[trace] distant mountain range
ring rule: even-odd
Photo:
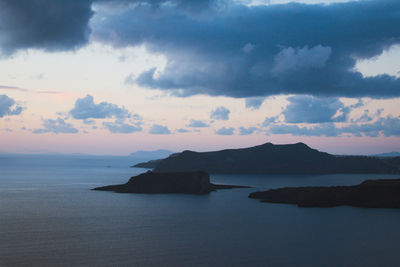
[[[130,154],[129,156],[132,157],[139,159],[146,160],[160,159],[165,158],[174,153],[173,151],[162,149],[158,149],[160,150],[146,151],[140,150]]]
[[[173,172],[194,171],[201,170],[210,173],[236,173],[269,174],[320,174],[343,173],[400,173],[400,158],[383,158],[364,156],[337,156],[333,155],[313,149],[303,143],[290,144],[284,145],[275,145],[271,143],[267,143],[262,145],[247,148],[237,149],[228,149],[219,151],[205,152],[184,151],[180,153],[171,154],[169,157],[159,160],[153,160],[148,162],[136,164],[135,167],[153,168],[155,172]]]
[[[400,157],[400,152],[390,152],[388,153],[384,153],[371,155],[371,156],[380,157]]]

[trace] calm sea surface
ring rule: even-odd
[[[52,156],[0,155],[0,266],[400,266],[400,210],[388,209],[368,209],[348,207],[325,208],[299,208],[293,205],[267,204],[246,198],[251,191],[287,186],[316,185],[352,185],[367,179],[395,177],[388,175],[324,175],[320,176],[234,175],[211,175],[211,182],[254,186],[252,189],[238,189],[217,191],[205,196],[175,195],[121,194],[91,191],[93,187],[126,182],[130,176],[142,173],[144,169],[128,168],[135,161],[125,157]]]

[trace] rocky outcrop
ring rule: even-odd
[[[126,184],[113,185],[95,188],[92,190],[107,191],[112,191],[120,193],[174,193],[197,194],[207,194],[215,190],[220,189],[243,188],[247,186],[219,185],[210,183],[210,179],[208,174],[202,171],[188,172],[179,172],[157,173],[149,171],[147,172],[131,178]]]
[[[255,192],[250,194],[249,198],[259,199],[263,202],[290,204],[295,204],[301,207],[331,207],[343,205],[370,208],[400,208],[400,179],[387,179],[385,180],[368,180],[358,185],[352,186],[315,187],[300,187],[273,189],[266,191]]]

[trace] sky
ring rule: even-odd
[[[400,0],[330,1],[326,0],[298,1],[272,0],[68,0],[0,0],[0,152],[17,153],[75,153],[125,155],[138,150],[168,149],[174,151],[190,150],[203,151],[252,146],[268,142],[279,144],[303,142],[316,149],[336,154],[373,154],[400,150]]]

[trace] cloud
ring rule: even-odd
[[[134,73],[130,73],[125,79],[124,82],[126,85],[132,85],[136,84],[135,74]]]
[[[320,98],[309,96],[303,96],[293,96],[288,98],[289,103],[283,111],[282,113],[285,117],[285,121],[289,123],[312,123],[335,122],[343,122],[347,120],[351,108],[347,107],[345,108],[343,103],[337,98]],[[337,113],[341,113],[340,114],[336,116]]]
[[[252,127],[246,128],[241,126],[239,129],[239,135],[249,135],[254,133],[257,129],[256,127]]]
[[[2,0],[0,3],[0,16],[1,20],[0,37],[0,48],[3,54],[10,54],[20,49],[33,48],[39,48],[51,51],[73,49],[87,43],[90,31],[88,23],[93,14],[91,7],[92,1],[86,0],[82,1],[78,0],[67,1],[61,0],[43,0],[39,1],[23,0],[16,1],[12,0]]]
[[[181,133],[185,133],[190,132],[188,129],[180,128],[175,130],[177,131],[175,132]]]
[[[126,134],[131,133],[138,132],[142,131],[142,127],[141,129],[140,125],[135,125],[129,124],[119,120],[114,121],[116,122],[103,122],[103,126],[107,129],[112,133],[122,133]]]
[[[351,134],[358,137],[363,136],[376,137],[380,135],[388,137],[395,136],[400,137],[400,117],[395,117],[389,116],[385,118],[381,118],[376,121],[372,123],[368,123],[360,124],[354,123],[347,126],[341,127],[336,127],[334,123],[325,123],[309,127],[304,127],[296,125],[270,125],[269,132],[273,134],[290,134],[296,136],[325,136],[332,137],[339,136],[345,134]]]
[[[95,120],[88,119],[84,119],[83,122],[84,124],[91,125],[95,124]]]
[[[244,53],[249,53],[256,47],[252,44],[250,43],[246,43],[248,44],[244,45],[242,49]]]
[[[111,44],[117,47],[145,44],[150,51],[164,54],[168,60],[166,67],[161,70],[151,69],[144,72],[135,79],[136,83],[142,86],[167,90],[178,96],[188,96],[197,94],[218,95],[243,98],[284,94],[304,94],[320,96],[372,97],[383,98],[400,96],[400,79],[390,75],[380,75],[372,77],[363,77],[361,73],[355,70],[356,60],[373,58],[391,46],[400,43],[400,15],[400,2],[393,0],[376,0],[372,1],[352,1],[328,5],[291,3],[278,5],[246,6],[237,1],[227,2],[221,7],[210,7],[199,13],[185,12],[173,5],[162,5],[157,9],[142,5],[129,7],[115,14],[98,12],[91,21],[93,40]]]
[[[369,122],[373,120],[375,119],[373,118],[380,118],[381,114],[382,113],[384,109],[380,108],[382,109],[378,109],[375,114],[370,114],[369,110],[367,109],[365,109],[363,114],[357,119],[353,119],[350,121],[355,122]]]
[[[54,120],[52,119],[45,119],[42,124],[43,128],[39,128],[32,130],[32,133],[36,134],[47,133],[51,132],[56,134],[63,133],[78,133],[78,130],[70,123],[65,122],[62,118],[58,118]]]
[[[246,108],[255,109],[259,109],[264,101],[266,99],[263,97],[252,97],[250,98],[246,98],[245,101],[245,106]]]
[[[326,62],[329,58],[332,50],[330,47],[325,47],[321,45],[318,45],[312,48],[308,48],[308,46],[304,46],[303,48],[294,48],[290,47],[282,49],[275,57],[274,60],[275,65],[273,66],[272,71],[276,73],[302,70],[315,68],[316,69],[320,69],[325,67]]]
[[[12,90],[26,92],[29,90],[22,88],[14,86],[12,86],[0,85],[0,89],[7,90]]]
[[[276,123],[279,117],[280,116],[275,116],[271,117],[266,117],[262,125],[263,126],[267,126],[271,124],[272,123]]]
[[[200,120],[192,120],[194,119],[190,120],[189,124],[186,125],[186,127],[197,128],[201,128],[208,127],[210,126],[206,123]]]
[[[216,109],[211,112],[210,118],[216,120],[229,120],[229,118],[230,110],[226,108],[221,106],[222,107],[217,107]]]
[[[282,94],[304,94],[320,96],[372,97],[383,98],[400,96],[400,78],[388,75],[365,77],[354,69],[357,60],[373,58],[400,41],[400,15],[400,2],[395,0],[352,1],[328,5],[292,3],[275,5],[246,6],[241,1],[137,0],[89,0],[79,1],[49,0],[31,1],[0,0],[0,48],[3,54],[10,54],[22,49],[37,48],[49,51],[72,50],[87,43],[89,39],[113,45],[117,47],[145,45],[149,51],[164,54],[168,60],[166,67],[160,70],[152,68],[129,80],[142,86],[167,90],[178,96],[188,96],[197,94],[218,95],[246,98]]]
[[[216,134],[221,135],[233,135],[234,131],[234,128],[230,127],[230,128],[223,127],[215,131]]]
[[[155,10],[166,3],[174,8],[191,12],[198,12],[209,8],[216,5],[213,1],[209,0],[200,1],[182,0],[72,0],[68,1],[62,0],[42,0],[38,1],[24,0],[0,0],[0,16],[1,20],[0,37],[0,51],[5,55],[10,55],[19,50],[31,48],[36,48],[51,51],[73,50],[86,44],[89,40],[91,30],[90,21],[98,6],[101,5],[107,10],[113,11],[119,8],[129,8],[130,5],[139,6],[146,6]]]
[[[152,126],[149,131],[150,134],[161,135],[166,135],[171,134],[171,132],[167,126],[160,125],[156,124],[152,125]]]
[[[15,100],[11,98],[6,95],[0,95],[0,118],[1,118],[5,116],[18,115],[23,111],[23,107],[20,106],[16,104]]]
[[[130,112],[123,107],[120,107],[114,104],[106,102],[102,102],[98,104],[95,104],[92,95],[87,95],[83,98],[78,98],[75,103],[74,108],[69,112],[74,119],[80,119],[84,120],[92,118],[95,119],[101,119],[114,117],[120,119],[130,118]]]
[[[365,124],[353,124],[349,126],[341,128],[339,129],[344,133],[350,133],[357,136],[366,135],[366,136],[375,137],[379,136],[381,134],[386,137],[395,136],[400,136],[400,116],[397,117],[390,116],[379,119],[373,123]]]
[[[319,125],[310,127],[303,127],[296,125],[271,125],[269,129],[269,132],[273,134],[290,134],[296,136],[327,136],[331,137],[334,136],[338,136],[340,133],[336,128],[334,124],[332,123],[327,123]]]

